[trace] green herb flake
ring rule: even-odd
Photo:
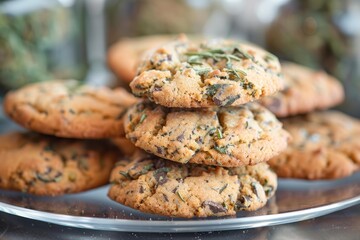
[[[220,147],[215,145],[214,148],[214,149],[220,153],[225,154],[227,154],[227,147],[226,146]]]
[[[118,172],[123,176],[128,179],[132,179],[128,172],[120,171]]]
[[[156,175],[160,173],[165,172],[166,173],[171,171],[171,168],[167,167],[162,167],[164,168],[160,168],[154,171],[154,175]]]
[[[230,60],[241,61],[241,58],[233,54],[226,53],[225,50],[221,49],[207,49],[202,51],[196,52],[188,52],[184,54],[188,56],[188,62],[191,63],[200,63],[197,61],[210,58],[215,60],[218,61],[222,59],[224,59],[228,62],[230,62]]]
[[[147,117],[146,113],[143,113],[140,118],[139,124],[140,122],[140,124],[143,123],[143,122],[146,118]]]
[[[141,170],[141,174],[146,174],[153,166],[153,164],[151,163],[143,167],[142,172]]]
[[[220,195],[228,186],[228,183],[227,183],[222,187],[221,187],[219,191]]]
[[[214,96],[218,90],[220,88],[224,85],[221,84],[216,84],[209,86],[206,91],[206,95],[210,96]]]
[[[59,176],[58,176],[54,178],[54,182],[60,182],[62,178],[62,175],[61,175]]]
[[[267,186],[269,185],[265,186],[264,185],[264,189],[266,196],[268,196],[273,192],[274,188],[271,186]]]
[[[195,67],[193,68],[198,75],[204,75],[210,72],[211,70],[211,68],[207,67]]]
[[[184,198],[182,196],[179,191],[176,191],[177,196],[181,199],[182,202],[185,202]]]
[[[217,134],[217,137],[220,139],[224,138],[223,137],[223,135],[220,129],[218,127],[216,130]]]
[[[234,48],[233,54],[238,57],[244,59],[249,59],[253,60],[254,58],[253,56],[243,51],[238,48]]]

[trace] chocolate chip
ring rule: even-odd
[[[157,153],[162,155],[163,153],[164,155],[164,148],[162,147],[156,146],[157,150]]]
[[[167,195],[163,194],[164,199],[167,203],[169,201]]]
[[[177,141],[182,142],[184,139],[184,133],[183,133],[177,137]]]
[[[258,198],[259,196],[259,189],[257,189],[261,186],[260,185],[254,182],[252,182],[251,185],[253,191]]]
[[[163,89],[161,87],[157,87],[157,86],[153,88],[154,93],[155,92],[160,91]]]
[[[235,211],[243,210],[249,207],[251,203],[250,204],[251,197],[249,196],[241,196],[237,202],[236,202],[234,207],[235,209]]]
[[[279,98],[274,97],[270,99],[272,100],[271,101],[269,105],[267,105],[267,108],[272,111],[276,111],[279,110],[280,106],[281,106],[281,102]]]
[[[139,193],[144,193],[144,189],[142,185],[141,184],[139,191]]]
[[[155,174],[154,175],[154,176],[158,184],[158,185],[162,185],[167,182],[167,173],[165,172],[159,172]]]
[[[204,201],[202,205],[204,207],[208,206],[211,211],[216,214],[216,213],[227,212],[227,209],[221,204],[211,201]]]
[[[179,186],[175,187],[172,191],[172,193],[176,193],[178,189]]]

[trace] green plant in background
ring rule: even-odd
[[[12,1],[0,4],[0,84],[2,88],[9,89],[17,88],[29,83],[50,80],[56,78],[79,78],[84,75],[84,66],[81,66],[81,62],[76,62],[76,50],[77,46],[72,46],[74,40],[79,32],[70,8],[63,7],[55,1],[50,5],[48,0],[45,6],[40,6],[34,9],[24,9],[12,12],[4,6]],[[12,4],[23,4],[20,0]],[[73,49],[68,49],[70,45]]]
[[[283,58],[298,62],[314,68],[324,68],[330,72],[334,71],[342,58],[347,55],[347,50],[348,40],[341,31],[334,21],[335,16],[339,15],[343,11],[341,1],[335,0],[297,0],[291,2],[291,4],[284,7],[281,13],[269,29],[267,33],[267,42],[268,48]]]
[[[357,52],[354,46],[354,41],[360,36],[354,36],[343,30],[344,25],[340,24],[340,19],[346,17],[349,6],[355,2],[351,0],[342,1],[336,0],[293,0],[282,8],[277,18],[268,29],[266,35],[266,44],[268,49],[283,59],[293,61],[310,67],[316,69],[323,69],[332,74],[342,81],[345,87],[347,96],[347,101],[342,108],[349,113],[360,116],[360,111],[356,109],[360,100],[360,71],[358,70],[360,53]],[[354,34],[360,35],[360,32]],[[352,20],[351,24],[355,24]],[[359,5],[359,2],[355,3]]]

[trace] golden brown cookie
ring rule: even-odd
[[[126,137],[133,142],[136,146],[160,157],[182,163],[188,162],[209,165],[216,165],[230,167],[235,167],[245,165],[253,165],[265,161],[278,154],[286,148],[289,135],[282,129],[282,125],[271,112],[258,104],[252,103],[236,107],[227,107],[215,109],[186,109],[166,108],[147,101],[143,101],[131,107],[124,118]]]
[[[34,131],[60,137],[94,139],[123,136],[124,132],[122,118],[127,108],[138,100],[123,89],[119,89],[112,90],[104,87],[98,88],[79,84],[76,80],[58,80],[29,85],[7,94],[4,101],[4,110],[9,117],[24,127]]]
[[[343,101],[344,97],[344,91],[342,86],[338,80],[322,71],[316,71],[303,66],[292,63],[284,63],[282,66],[282,71],[284,75],[285,85],[285,89],[275,94],[274,96],[266,97],[260,100],[260,103],[266,107],[278,117],[284,117],[311,112],[317,109],[325,109],[336,105]]]
[[[83,191],[97,187],[105,184],[109,181],[109,176],[114,164],[118,159],[119,155],[115,148],[110,146],[107,141],[93,140],[79,140],[61,139],[49,136],[32,133],[22,133],[18,132],[0,136],[0,188],[21,191],[37,195],[48,195],[52,196]]]
[[[117,137],[119,138],[115,138],[111,139],[112,143],[120,149],[123,154],[128,155],[132,155],[135,151],[137,149],[136,147],[131,141],[124,137]]]
[[[186,38],[181,38],[154,50],[143,58],[137,70],[137,75],[130,85],[133,92],[136,96],[146,97],[158,104],[168,107],[175,107],[192,108],[220,106],[237,106],[275,93],[283,87],[283,81],[280,75],[280,65],[278,59],[273,55],[255,46],[231,40],[224,40],[210,41],[199,44],[190,43]]]
[[[292,140],[287,148],[284,152],[270,160],[269,163],[279,177],[296,178],[301,178],[314,180],[319,179],[334,179],[349,176],[359,169],[360,165],[360,121],[337,111],[314,112],[304,116],[290,118],[283,121],[284,127],[292,136]]]
[[[136,75],[136,66],[142,54],[147,50],[158,46],[174,39],[174,35],[153,35],[151,36],[147,36],[131,38],[126,38],[121,40],[112,46],[110,48],[108,52],[108,63],[110,67],[118,77],[122,80],[126,82],[131,82]]]
[[[174,217],[200,217],[234,215],[238,210],[253,211],[264,206],[269,198],[275,193],[277,186],[277,178],[266,163],[261,163],[254,166],[246,166],[235,168],[227,168],[193,164],[181,164],[165,160],[139,151],[129,160],[119,162],[112,172],[111,177],[112,186],[109,191],[109,197],[118,202],[141,211]]]

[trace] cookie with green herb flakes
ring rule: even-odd
[[[110,145],[107,141],[95,140],[81,140],[61,139],[49,136],[32,133],[23,133],[17,132],[0,136],[0,188],[20,191],[36,195],[46,195],[53,196],[70,193],[74,193],[83,191],[101,186],[107,183],[112,169],[119,156],[117,149]]]
[[[32,84],[7,94],[4,101],[4,110],[9,117],[24,127],[34,131],[60,137],[90,139],[94,139],[124,136],[123,122],[122,118],[127,108],[138,100],[123,89],[120,88],[112,90],[105,87],[96,88],[91,86],[83,85],[74,80],[57,80],[42,83]]]
[[[278,117],[284,117],[311,112],[315,110],[330,108],[342,102],[344,98],[344,91],[342,86],[338,80],[322,71],[318,71],[299,65],[292,63],[282,63],[282,71],[284,75],[285,89],[272,96],[260,99],[260,103],[266,107]]]
[[[307,115],[290,118],[284,120],[284,127],[292,136],[292,140],[289,144],[289,146],[284,152],[270,160],[269,163],[279,177],[292,178],[298,178],[314,180],[321,179],[334,179],[348,176],[359,170],[360,166],[360,121],[337,111],[327,111],[311,113]]]
[[[168,107],[194,108],[220,106],[237,106],[275,93],[283,88],[283,81],[280,74],[280,64],[276,57],[261,49],[252,45],[230,40],[211,41],[200,44],[192,44],[185,38],[180,38],[161,47],[146,55],[141,62],[137,70],[137,75],[129,85],[136,96],[146,97],[158,104]]]
[[[143,101],[129,108],[124,119],[126,137],[138,147],[163,158],[182,163],[188,162],[201,164],[234,167],[245,165],[253,165],[265,161],[278,154],[286,148],[289,136],[287,132],[282,129],[282,125],[271,112],[255,102],[236,107],[228,107],[208,109],[190,109],[166,108],[148,101]]]
[[[118,77],[122,80],[127,83],[131,82],[136,75],[136,66],[139,60],[144,53],[148,50],[155,47],[159,46],[175,39],[175,35],[153,35],[149,36],[145,36],[130,38],[126,38],[122,39],[118,42],[111,46],[108,52],[108,56],[107,58],[109,66]],[[194,37],[197,39],[198,37]]]
[[[111,177],[112,185],[108,194],[110,198],[120,203],[141,211],[151,213],[174,217],[200,217],[234,215],[238,211],[254,211],[264,206],[269,198],[275,193],[277,186],[277,178],[266,163],[261,163],[254,166],[246,166],[235,168],[229,168],[192,164],[182,164],[168,161],[146,153],[139,151],[133,155],[131,159],[119,162],[112,172]]]

